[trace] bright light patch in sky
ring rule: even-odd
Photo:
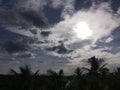
[[[92,36],[93,33],[89,26],[86,22],[80,22],[76,24],[73,28],[73,29],[76,33],[78,38],[82,39],[86,39],[91,36]]]
[[[107,63],[111,63],[112,64],[117,62],[119,65],[120,51],[119,33],[120,21],[120,6],[117,11],[112,11],[113,7],[112,7],[110,2],[101,2],[106,0],[92,0],[79,0],[80,1],[77,6],[76,2],[77,0],[15,0],[16,2],[11,2],[13,6],[9,8],[7,7],[11,6],[6,3],[2,5],[2,1],[6,1],[4,0],[0,0],[0,25],[2,26],[0,29],[0,67],[0,73],[4,73],[11,68],[16,68],[22,64],[28,64],[32,66],[33,70],[40,68],[40,72],[50,69],[58,70],[63,68],[65,72],[71,73],[71,69],[78,67],[82,67],[86,66],[86,59],[94,56],[102,58],[105,58]],[[5,0],[7,1],[14,1],[14,0]],[[82,5],[82,1],[83,1],[85,5]],[[92,5],[89,6],[90,1]]]

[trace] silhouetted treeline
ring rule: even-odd
[[[94,57],[92,57],[88,59],[88,63],[90,64],[90,68],[84,68],[86,67],[79,68],[79,67],[75,69],[74,75],[69,76],[65,76],[63,70],[59,70],[59,72],[51,71],[53,70],[48,70],[47,74],[45,75],[40,75],[38,69],[37,71],[33,73],[31,70],[31,68],[26,65],[24,66],[26,67],[20,67],[20,72],[16,72],[15,70],[11,69],[9,75],[0,75],[0,90],[120,90],[120,68],[118,67],[114,72],[110,72],[108,68],[106,68],[106,64],[103,59],[101,59]],[[87,73],[84,73],[85,72]]]

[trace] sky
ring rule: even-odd
[[[106,64],[108,63],[107,67],[111,69],[116,68],[114,67],[120,66],[120,35],[120,0],[0,0],[0,74],[5,74],[9,73],[10,68],[17,70],[19,66],[24,66],[25,64],[29,65],[32,69],[34,71],[38,69],[40,70],[40,73],[44,73],[50,69],[57,71],[62,68],[65,72],[65,74],[73,74],[75,67],[89,67],[88,62],[87,64],[87,59],[93,56],[104,59]]]

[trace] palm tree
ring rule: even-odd
[[[48,74],[50,77],[48,81],[49,81],[50,87],[51,89],[49,90],[63,90],[65,86],[65,83],[63,79],[64,75],[64,73],[62,69],[61,70],[60,69],[58,73],[54,71],[50,70],[48,70]]]
[[[107,70],[107,68],[105,68],[106,64],[107,63],[103,64],[104,60],[100,58],[100,59],[95,57],[94,55],[93,57],[92,57],[88,59],[88,63],[90,64],[91,68],[90,69],[86,68],[83,68],[89,71],[89,74],[96,74],[100,73],[104,70]]]
[[[16,72],[15,70],[11,69],[10,70],[10,74],[15,76],[16,77],[13,81],[14,85],[13,83],[13,88],[11,89],[15,90],[13,89],[18,90],[33,90],[34,84],[33,83],[34,79],[33,81],[34,76],[38,75],[38,71],[39,73],[38,69],[35,73],[32,73],[31,68],[26,65],[24,66],[26,67],[19,67],[20,72]]]
[[[82,71],[78,66],[75,71],[75,74],[79,77],[81,77],[82,73]]]
[[[75,71],[76,76],[74,77],[73,78],[71,82],[73,82],[71,84],[74,89],[75,87],[75,90],[84,90],[85,85],[84,85],[83,81],[84,83],[84,79],[82,73],[83,72],[81,68],[77,67]]]
[[[120,73],[120,67],[117,67],[117,71],[115,72]]]

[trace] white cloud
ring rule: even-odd
[[[40,52],[34,52],[36,57],[36,61],[41,61],[45,63],[43,64],[42,62],[41,66],[37,65],[39,63],[34,62],[35,66],[40,68],[40,67],[44,70],[45,69],[51,68],[55,68],[56,70],[62,67],[67,71],[69,70],[67,69],[72,69],[78,66],[84,66],[84,60],[92,56],[96,56],[102,58],[106,58],[109,64],[110,62],[118,61],[120,55],[118,52],[116,55],[108,52],[103,51],[105,50],[109,50],[112,48],[105,47],[93,50],[91,47],[96,46],[95,42],[104,37],[105,37],[109,36],[114,29],[120,25],[120,20],[118,15],[113,14],[113,13],[109,4],[107,3],[103,3],[101,4],[97,7],[93,5],[90,9],[83,9],[76,12],[75,12],[73,4],[74,4],[74,0],[51,0],[54,8],[58,8],[62,6],[63,6],[62,17],[65,19],[56,24],[52,27],[48,29],[47,30],[52,32],[48,38],[43,38],[40,34],[39,28],[33,27],[34,28],[37,30],[37,34],[35,35],[34,35],[28,30],[23,30],[16,31],[15,28],[12,28],[14,32],[16,32],[23,35],[31,37],[38,38],[39,41],[43,41],[46,40],[49,42],[42,44],[34,44],[33,47],[37,45],[37,47],[41,48],[41,51],[38,50],[40,49],[36,49]],[[82,40],[79,38],[77,36],[73,29],[76,24],[83,21],[87,23],[90,28],[93,32],[93,35],[88,38],[89,44],[87,43],[81,46],[80,42],[81,43],[82,43],[86,40]],[[60,40],[64,42],[66,46],[71,46],[76,43],[78,43],[77,46],[79,46],[75,48],[74,51],[68,54],[61,55],[54,52],[52,53],[44,52],[44,49],[47,47],[58,45],[58,43]],[[40,2],[45,1],[43,0],[35,0],[31,0],[25,5],[28,9],[32,4],[32,8],[36,9],[40,8],[39,5],[41,5],[42,6]],[[114,38],[110,37],[105,40],[105,42],[109,43],[108,42],[112,41],[112,39]],[[64,59],[62,63],[62,65],[58,66],[59,62],[61,62],[61,59]],[[46,0],[44,4],[43,2],[43,7],[45,4],[46,6]],[[68,47],[71,48],[72,50],[72,47]],[[22,3],[21,6],[23,6]],[[118,13],[119,15],[119,10]],[[61,58],[64,57],[66,58]],[[47,61],[42,61],[45,60]],[[69,58],[69,62],[68,60]]]
[[[113,39],[113,37],[108,37],[105,42],[108,43],[112,41]]]
[[[82,64],[84,67],[84,60],[86,61],[87,58],[94,56],[101,58],[105,58],[106,62],[110,63],[109,62],[108,60],[113,57],[117,59],[118,60],[115,56],[115,55],[109,52],[105,52],[108,50],[111,50],[112,47],[102,47],[98,49],[93,50],[91,47],[96,46],[96,42],[104,37],[108,37],[104,42],[108,43],[113,40],[113,37],[110,35],[113,30],[120,25],[120,20],[118,16],[113,14],[111,9],[108,3],[102,3],[99,7],[95,8],[94,7],[94,6],[87,10],[81,9],[83,10],[80,10],[73,15],[64,19],[64,20],[59,22],[49,29],[52,33],[48,38],[49,43],[47,43],[46,47],[58,45],[58,43],[60,40],[64,42],[66,46],[71,46],[76,43],[77,43],[76,47],[73,52],[67,54],[61,55],[54,52],[52,53],[47,53],[49,54],[60,57],[66,57],[64,58],[70,57],[68,58],[70,62],[71,63],[66,64],[63,68],[65,69],[69,67],[74,68],[78,66],[81,66],[82,68]],[[73,29],[73,27],[78,23],[83,21],[86,22],[89,26],[92,31],[93,31],[93,35],[87,39],[92,43],[87,43],[82,46],[80,45],[86,40],[82,40],[79,38],[77,36]],[[72,49],[74,47],[68,47]],[[68,15],[67,11],[66,14],[67,15]]]
[[[75,0],[67,0],[67,1],[62,12],[61,17],[65,19],[70,17],[71,16],[75,13],[75,9],[74,6]]]
[[[90,28],[93,32],[93,34],[90,38],[89,36],[89,40],[93,40],[93,44],[98,40],[104,37],[105,37],[109,36],[114,29],[119,26],[120,22],[120,21],[119,17],[118,17],[112,13],[111,9],[108,3],[104,3],[102,4],[96,9],[92,8],[92,7],[88,10],[81,10],[77,12],[72,16],[58,23],[52,28],[50,29],[53,33],[50,35],[49,40],[55,41],[58,42],[60,40],[64,40],[62,41],[66,40],[68,42],[65,42],[70,44],[72,43],[81,41],[81,40],[77,38],[75,33],[73,29],[74,26],[78,23],[83,21],[87,23]],[[109,40],[110,42],[112,38],[109,38]]]

